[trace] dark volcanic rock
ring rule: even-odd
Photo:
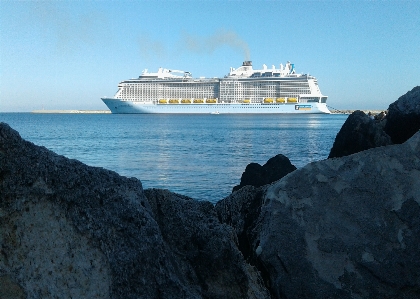
[[[220,221],[233,227],[238,238],[239,248],[247,260],[253,257],[252,250],[252,238],[250,239],[251,232],[254,227],[256,222],[259,218],[262,204],[262,188],[256,188],[252,186],[244,186],[244,187],[222,200],[216,203],[215,208]]]
[[[403,144],[379,147],[337,159],[329,159],[309,164],[270,185],[259,188],[243,189],[218,203],[216,208],[222,220],[232,225],[238,233],[247,234],[249,259],[261,272],[274,298],[420,298],[420,188],[420,132]],[[252,205],[256,209],[248,223],[237,217]]]
[[[420,86],[417,86],[390,105],[388,109],[387,121],[384,130],[392,139],[393,143],[400,144],[406,141],[418,131],[420,130]]]
[[[269,298],[269,292],[263,287],[264,283],[253,267],[245,263],[242,255],[235,244],[236,235],[230,226],[220,224],[213,206],[210,202],[193,200],[187,197],[164,190],[148,189],[144,191],[150,203],[155,219],[160,227],[163,238],[173,251],[178,253],[180,257],[185,260],[185,265],[181,272],[187,273],[193,283],[202,286],[201,291],[204,298]]]
[[[233,192],[238,190],[244,186],[250,185],[255,187],[259,187],[264,185],[269,184],[283,177],[297,168],[293,165],[292,165],[289,159],[285,156],[281,154],[279,154],[274,157],[269,159],[266,164],[262,166],[257,163],[251,163],[247,165],[245,171],[242,175],[240,185],[238,185],[233,188]]]
[[[372,119],[363,112],[361,111],[355,111],[346,120],[336,137],[328,158],[332,158],[341,157],[349,155],[372,148],[388,145],[392,144],[391,138],[383,131],[383,127],[379,122]]]
[[[420,130],[420,86],[417,86],[389,106],[387,115],[383,112],[371,119],[361,111],[356,111],[350,115],[337,135],[335,141],[328,158],[340,157],[345,156],[375,147],[393,144],[400,144],[404,142]]]
[[[148,191],[150,202],[145,196],[140,181],[120,176],[112,171],[87,166],[75,160],[71,160],[21,139],[18,133],[5,124],[0,123],[0,297],[23,298],[227,298],[231,295],[240,298],[267,298],[266,291],[257,272],[245,263],[236,246],[236,237],[228,227],[219,223],[209,203],[186,200],[176,195],[163,191]]]

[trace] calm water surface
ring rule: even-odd
[[[23,138],[69,158],[77,159],[88,165],[102,167],[113,170],[122,175],[140,179],[144,188],[165,188],[194,198],[216,202],[230,194],[232,187],[240,183],[241,176],[247,164],[256,162],[262,165],[270,158],[280,153],[288,157],[295,166],[299,168],[310,162],[326,159],[336,136],[348,115],[163,115],[67,114],[0,113],[0,121],[5,122],[20,133]]]

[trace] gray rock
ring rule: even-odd
[[[145,193],[149,201],[156,220],[161,230],[164,240],[177,255],[185,262],[181,272],[187,273],[191,281],[200,286],[203,297],[208,298],[271,298],[264,286],[264,283],[256,269],[245,263],[243,257],[236,244],[236,235],[230,226],[220,224],[213,205],[209,202],[203,201],[196,201],[190,198],[164,190],[154,189],[146,189]]]
[[[172,194],[156,190],[150,201],[145,197],[140,180],[120,176],[114,172],[99,168],[86,166],[78,161],[68,159],[24,140],[6,124],[0,123],[0,298],[213,298],[217,295],[234,294],[241,298],[264,298],[265,291],[257,272],[245,263],[235,244],[236,238],[229,228],[219,223],[209,204],[183,200]],[[231,260],[227,265],[233,269],[225,269],[226,265],[216,261],[218,255],[224,257],[223,261]],[[228,279],[217,275],[230,275],[234,271],[239,276]],[[195,226],[190,220],[201,217],[202,221]],[[180,230],[171,235],[171,228]],[[205,270],[212,262],[211,271]],[[213,232],[217,237],[211,238]],[[208,211],[209,215],[201,214]]]
[[[341,157],[349,155],[372,148],[393,144],[390,137],[383,131],[383,125],[378,121],[372,119],[362,111],[359,110],[352,113],[347,119],[338,133],[336,137],[328,158],[332,158]]]
[[[215,208],[220,221],[229,225],[234,228],[236,234],[238,239],[239,248],[246,260],[256,262],[253,260],[252,247],[253,240],[251,237],[252,232],[259,217],[262,205],[262,192],[263,188],[256,188],[252,186],[244,186],[244,187],[222,200],[216,203]]]
[[[297,168],[293,165],[292,165],[289,159],[285,156],[281,154],[279,154],[274,157],[270,158],[263,166],[257,163],[252,163],[248,164],[243,174],[242,175],[240,185],[235,186],[232,192],[236,191],[245,186],[250,185],[255,187],[259,187],[273,182],[278,180]]]
[[[311,163],[268,186],[239,190],[243,194],[234,193],[216,207],[220,218],[234,227],[237,232],[245,234],[248,241],[248,260],[259,269],[274,298],[420,298],[420,190],[420,132],[405,143],[371,149],[350,156]],[[234,218],[254,204],[253,215],[249,222]]]
[[[420,86],[417,86],[402,96],[396,101],[389,105],[388,111],[387,120],[384,130],[392,139],[393,143],[400,144],[406,141],[418,131],[420,130]]]
[[[25,294],[23,290],[20,285],[15,282],[11,280],[11,278],[5,275],[4,276],[0,276],[0,298],[5,299],[23,299],[25,298]]]
[[[386,145],[403,143],[420,130],[420,86],[417,86],[390,105],[387,111],[384,111],[373,117],[372,115],[366,115],[361,111],[355,111],[350,115],[337,135],[333,146],[329,154],[329,158],[340,157],[359,152],[367,149]]]

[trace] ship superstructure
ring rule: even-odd
[[[305,74],[297,74],[293,64],[287,62],[284,66],[280,64],[279,68],[263,66],[261,70],[254,70],[251,61],[246,61],[237,69],[231,68],[229,74],[222,78],[193,78],[189,72],[161,68],[155,73],[149,73],[147,69],[143,71],[139,78],[127,80],[120,82],[116,95],[112,98],[101,98],[113,113],[248,113],[330,113],[326,106],[327,96],[322,95],[315,77]]]

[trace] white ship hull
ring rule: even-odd
[[[268,104],[261,103],[239,104],[226,104],[222,103],[212,104],[157,104],[122,100],[113,98],[102,98],[103,101],[108,107],[112,113],[121,114],[294,114],[309,114],[330,113],[325,103],[300,103]]]

